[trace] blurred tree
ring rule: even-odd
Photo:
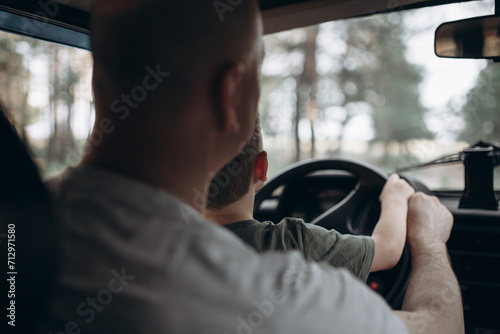
[[[376,30],[373,41],[369,44],[370,51],[377,60],[370,74],[371,88],[374,92],[366,97],[373,109],[372,119],[375,134],[373,140],[382,142],[387,146],[390,142],[404,143],[412,139],[433,139],[435,135],[428,129],[423,117],[427,110],[422,106],[420,99],[419,86],[423,78],[421,73],[422,69],[406,60],[406,47],[404,41],[404,25],[402,24],[403,14],[392,14],[388,16],[381,16],[377,21],[376,27],[371,28],[371,32]],[[390,38],[385,38],[381,36],[390,36]]]
[[[373,58],[361,37],[364,32],[360,27],[357,21],[349,21],[345,22],[335,22],[329,30],[325,31],[331,44],[338,44],[337,48],[333,48],[329,45],[321,50],[332,58],[336,64],[332,64],[330,69],[321,77],[331,82],[323,86],[323,92],[331,98],[323,99],[319,106],[319,110],[326,110],[331,107],[336,107],[336,114],[335,118],[339,125],[339,130],[337,138],[337,148],[335,154],[339,154],[342,148],[342,144],[346,128],[353,118],[363,111],[360,104],[365,104],[367,92],[369,91],[368,81],[365,75],[367,70],[371,69],[374,63]]]
[[[424,117],[426,111],[420,101],[419,86],[423,78],[419,67],[409,62],[406,58],[406,47],[404,41],[404,26],[402,22],[404,14],[395,13],[388,15],[380,15],[375,17],[343,22],[339,22],[332,26],[333,30],[339,31],[343,42],[339,52],[330,53],[338,62],[340,67],[332,66],[332,70],[325,75],[328,79],[334,81],[334,85],[326,85],[327,89],[336,89],[337,93],[334,100],[325,100],[320,109],[325,109],[334,106],[343,110],[343,116],[337,119],[340,126],[337,153],[340,152],[346,127],[355,116],[369,109],[374,133],[373,142],[382,142],[387,146],[391,143],[404,143],[412,139],[430,139],[434,136],[427,128]]]
[[[472,144],[480,140],[500,143],[500,113],[498,112],[500,104],[500,66],[490,61],[487,66],[480,72],[475,85],[467,94],[466,101],[459,113],[463,120],[464,124],[463,128],[459,132],[458,139],[466,141]]]
[[[0,32],[0,97],[9,112],[9,117],[15,124],[21,136],[27,141],[28,137],[27,127],[39,121],[43,121],[48,127],[49,132],[47,138],[37,138],[30,141],[31,147],[40,164],[41,169],[46,173],[57,172],[78,160],[83,145],[75,139],[72,126],[77,101],[88,102],[89,118],[93,107],[91,97],[89,82],[91,68],[90,55],[86,52],[20,36]],[[43,125],[37,129],[39,134],[43,134]]]
[[[9,35],[5,33],[0,33],[0,97],[5,105],[8,113],[8,117],[13,120],[23,140],[26,141],[27,137],[26,127],[32,123],[36,117],[38,110],[32,107],[28,104],[28,100],[30,85],[31,73],[29,69],[26,65],[25,56],[29,51],[30,45],[19,36]]]
[[[305,28],[306,39],[298,47],[302,49],[304,56],[302,71],[296,79],[296,94],[295,113],[293,122],[294,126],[295,150],[295,161],[301,161],[301,153],[299,129],[299,125],[301,120],[304,116],[308,119],[311,133],[311,148],[310,155],[312,159],[315,155],[315,136],[314,123],[317,117],[317,106],[318,76],[316,58],[317,44],[317,40],[319,29],[318,25]]]
[[[293,134],[294,152],[288,157],[289,161],[302,159],[300,131],[304,130],[304,121],[309,121],[311,154],[305,155],[315,157],[317,132],[315,120],[320,119],[329,124],[322,136],[330,137],[329,152],[337,155],[341,152],[346,130],[351,121],[361,115],[370,120],[372,129],[372,143],[382,143],[386,154],[385,159],[389,158],[388,147],[396,146],[399,152],[405,151],[409,141],[415,139],[431,139],[435,136],[427,127],[425,120],[426,110],[421,103],[419,87],[423,78],[422,69],[406,60],[404,13],[393,13],[365,18],[326,23],[322,25],[275,34],[265,38],[267,56],[262,69],[262,98],[260,104],[262,126],[265,134]]]
[[[318,75],[316,67],[317,41],[320,26],[313,26],[302,29],[298,29],[266,38],[266,52],[281,60],[271,59],[270,63],[276,63],[275,68],[267,72],[263,70],[262,81],[262,96],[270,98],[273,92],[278,92],[289,99],[289,105],[294,110],[290,114],[294,137],[294,143],[295,151],[293,160],[297,161],[301,160],[301,140],[299,130],[300,123],[305,117],[308,121],[311,133],[311,147],[310,156],[315,157],[315,134],[314,123],[317,117],[316,103]],[[268,125],[278,122],[283,123],[282,113],[276,110],[277,104],[263,98],[260,105],[262,128],[267,134],[274,135],[278,132],[275,127]],[[289,77],[294,81],[292,85],[284,79]]]
[[[47,45],[49,58],[50,76],[50,97],[49,110],[51,117],[51,133],[50,131],[47,153],[47,163],[64,162],[68,153],[75,150],[75,140],[72,128],[72,121],[74,113],[75,95],[75,88],[81,79],[80,69],[76,69],[72,66],[72,62],[77,55],[74,49],[62,49],[56,45]]]

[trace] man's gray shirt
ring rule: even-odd
[[[226,334],[241,333],[367,333],[376,334],[407,333],[405,326],[380,296],[366,287],[346,270],[333,268],[329,265],[306,262],[298,252],[259,254],[244,244],[230,232],[206,220],[188,204],[165,192],[147,185],[103,170],[90,168],[69,169],[61,178],[50,181],[59,220],[60,262],[57,291],[53,299],[47,323],[47,332],[116,333],[208,333]]]

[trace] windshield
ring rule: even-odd
[[[397,13],[387,13],[369,17],[332,22],[275,34],[265,37],[266,57],[262,67],[262,95],[260,106],[265,148],[268,152],[271,176],[293,162],[316,157],[347,157],[369,162],[388,172],[392,172],[401,167],[434,159],[440,156],[458,151],[480,140],[500,142],[500,106],[497,98],[500,94],[500,65],[484,60],[450,59],[439,58],[434,55],[434,31],[442,22],[494,13],[494,1],[482,1],[433,7]],[[435,166],[409,173],[417,177],[432,189],[462,190],[464,185],[463,164],[448,166]],[[500,190],[500,169],[496,169],[495,188]]]
[[[457,151],[480,140],[500,142],[500,106],[497,98],[500,94],[500,65],[482,60],[450,59],[437,58],[434,54],[434,31],[442,22],[494,13],[494,0],[446,5],[402,12],[379,14],[370,17],[337,21],[265,36],[266,56],[262,68],[260,109],[265,148],[269,153],[270,177],[291,163],[313,157],[347,157],[369,162],[388,172]],[[23,138],[28,140],[44,176],[50,176],[79,161],[94,119],[94,110],[90,85],[92,64],[89,52],[0,32],[0,95]],[[412,173],[432,189],[463,189],[463,165],[429,167]],[[500,168],[496,169],[495,188],[500,190]]]

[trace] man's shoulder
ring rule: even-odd
[[[47,187],[53,198],[56,210],[76,210],[80,209],[84,210],[89,214],[96,214],[103,213],[102,210],[109,211],[116,211],[129,214],[123,217],[128,220],[135,218],[154,216],[168,220],[180,220],[186,224],[203,221],[202,217],[193,207],[171,194],[161,189],[153,187],[143,182],[103,169],[91,167],[77,167],[68,169],[62,173],[45,181]],[[98,207],[101,211],[95,210]]]

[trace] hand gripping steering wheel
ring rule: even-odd
[[[313,172],[330,170],[345,171],[356,177],[356,185],[344,199],[314,219],[310,223],[330,229],[334,229],[343,234],[364,235],[371,235],[379,217],[370,217],[370,213],[375,206],[380,206],[378,198],[388,177],[386,173],[371,165],[349,159],[319,159],[296,163],[282,172],[266,184],[256,195],[255,200],[254,211],[258,211],[262,203],[267,199],[271,198],[274,191],[279,187],[304,177]],[[405,247],[400,261],[393,269],[372,274],[368,279],[369,283],[373,282],[382,283],[386,288],[379,292],[394,309],[400,309],[411,270],[411,261],[409,248]]]

